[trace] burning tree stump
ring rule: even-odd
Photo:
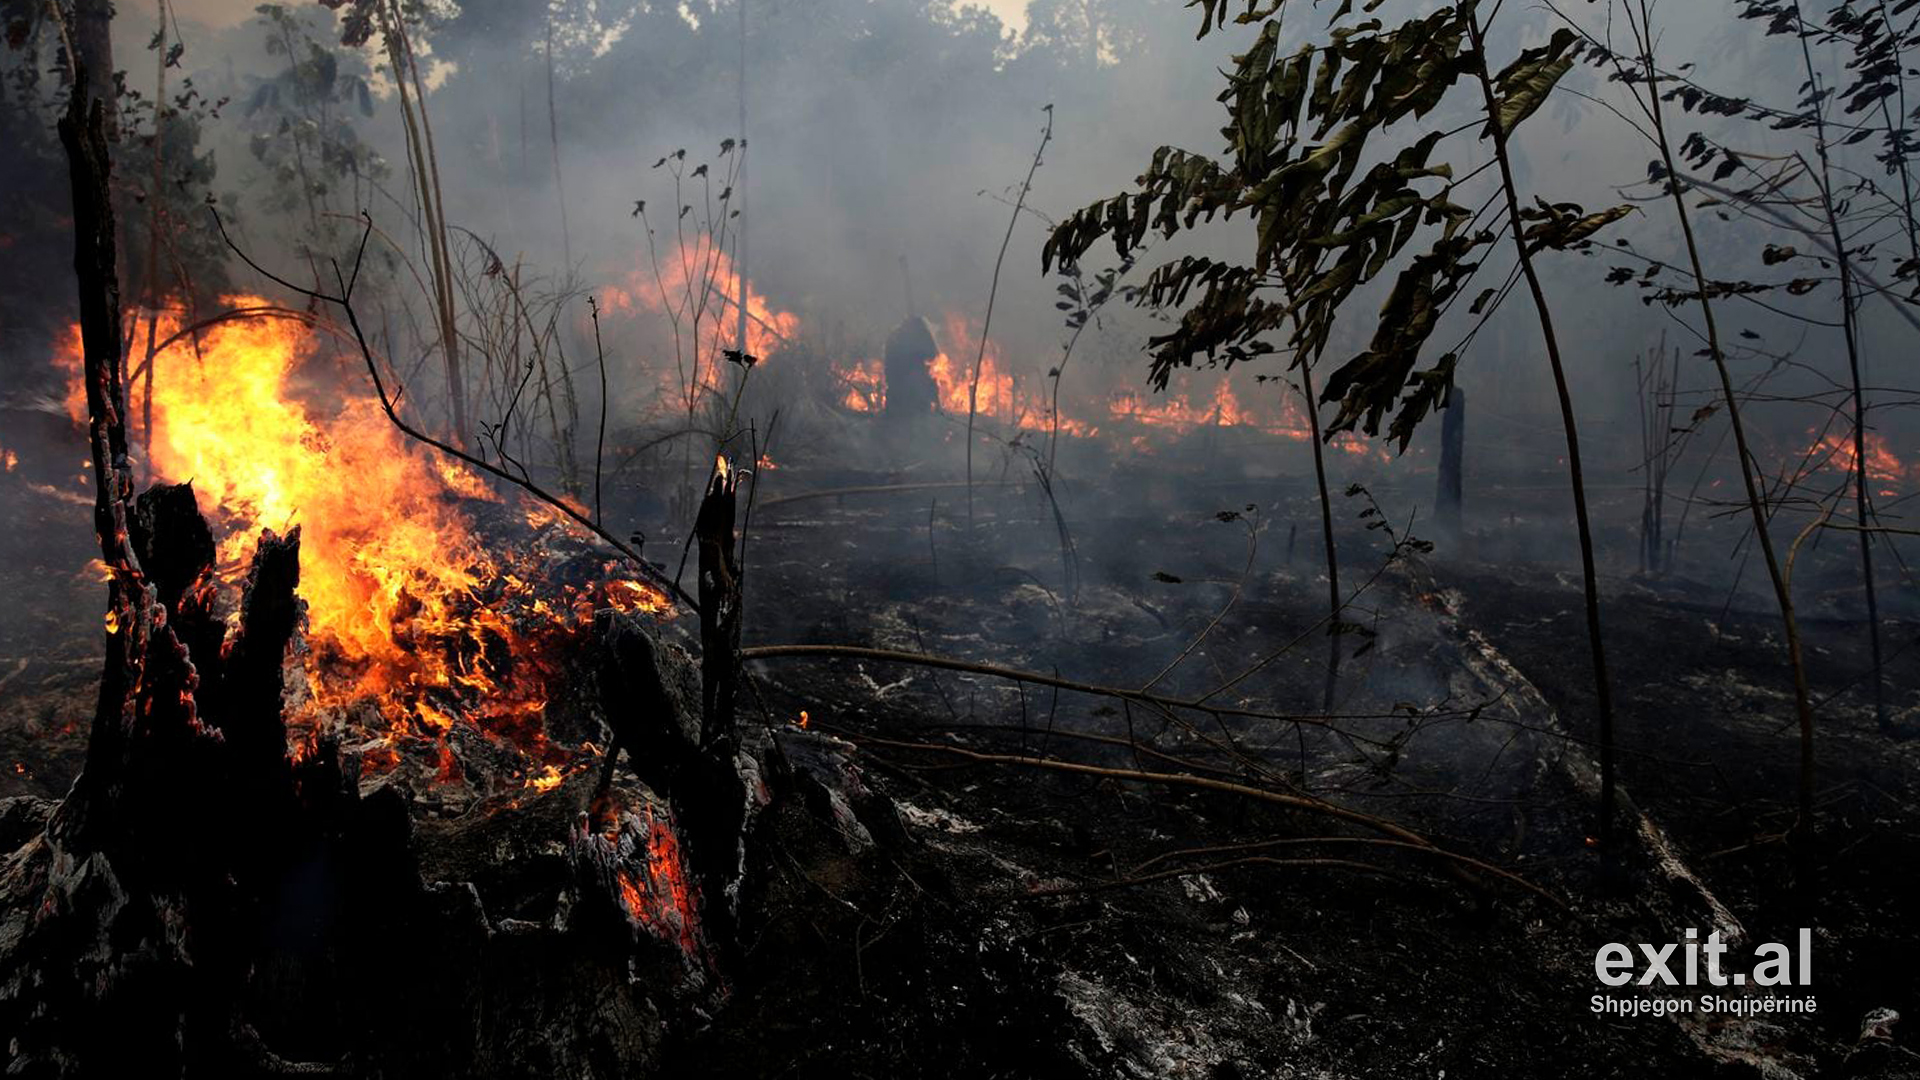
[[[17,842],[0,867],[0,1019],[11,1075],[50,1077],[325,1075],[384,1076],[506,1075],[634,1076],[657,1060],[668,1021],[711,1001],[708,980],[679,961],[699,931],[680,875],[671,816],[644,793],[620,793],[611,828],[590,837],[575,825],[585,783],[541,792],[535,806],[480,815],[422,837],[402,793],[387,785],[362,798],[356,763],[323,731],[297,761],[290,755],[283,706],[285,662],[302,631],[298,535],[261,535],[231,628],[217,613],[212,536],[188,486],[156,488],[135,499],[125,430],[114,237],[101,109],[76,92],[60,128],[72,165],[83,344],[101,555],[109,573],[104,669],[83,772],[62,804],[18,799],[0,807],[0,833]]]
[[[697,514],[695,529],[698,557],[701,650],[697,700],[693,696],[692,661],[684,649],[660,641],[635,619],[605,611],[596,622],[596,636],[604,653],[599,678],[603,709],[614,734],[602,780],[603,792],[611,780],[620,750],[625,749],[644,783],[665,796],[688,831],[692,874],[707,902],[700,908],[712,922],[711,937],[724,950],[732,946],[747,827],[753,810],[767,798],[757,754],[743,751],[735,729],[742,591],[735,527],[737,480],[722,458]]]
[[[299,624],[298,537],[264,534],[252,565],[232,647],[223,652],[211,606],[211,546],[187,488],[156,488],[139,499],[110,596],[137,614],[130,624],[108,626],[108,663],[140,674],[125,698],[108,669],[85,770],[43,835],[18,851],[0,879],[9,924],[0,992],[0,1025],[21,1033],[14,1064],[53,1076],[147,1070],[169,1062],[172,1070],[228,1061],[247,974],[292,850],[295,795],[280,708],[282,660]],[[140,578],[144,565],[156,567],[152,579]]]
[[[342,747],[344,727],[311,729],[297,754],[289,750],[285,674],[289,657],[304,655],[299,532],[261,534],[233,617],[223,617],[212,535],[189,486],[159,486],[135,498],[125,429],[115,249],[101,111],[78,92],[60,129],[72,162],[83,339],[99,541],[109,578],[104,669],[83,772],[62,804],[24,798],[0,804],[0,1019],[9,1075],[52,1077],[329,1075],[367,1077],[538,1075],[612,1079],[648,1075],[660,1065],[671,1035],[706,1019],[726,1000],[727,958],[739,956],[742,896],[809,896],[795,848],[869,851],[904,835],[890,803],[862,784],[844,743],[813,733],[736,730],[742,596],[733,477],[722,467],[699,512],[701,661],[630,615],[596,615],[599,704],[615,736],[600,783],[584,770],[495,795],[452,817],[421,811],[437,802],[388,777],[361,785],[361,749]],[[624,747],[645,784],[614,783],[611,764]],[[781,811],[777,830],[756,819],[770,805]],[[876,856],[874,874],[896,873]]]

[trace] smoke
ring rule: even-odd
[[[1196,42],[1197,12],[1173,0],[1005,0],[983,7],[938,0],[748,0],[744,79],[747,128],[745,214],[722,222],[749,230],[748,273],[770,310],[793,316],[814,364],[872,362],[888,332],[912,311],[942,330],[956,314],[976,335],[1015,200],[1052,106],[1053,133],[1000,267],[990,346],[1017,380],[1038,390],[1070,334],[1038,255],[1050,221],[1125,187],[1161,144],[1217,154],[1223,149],[1220,69],[1252,33],[1234,25]],[[682,225],[676,201],[706,216],[719,185],[674,189],[658,159],[685,148],[687,167],[732,168],[720,145],[738,135],[743,46],[732,0],[556,0],[548,5],[470,0],[435,5],[436,20],[417,37],[446,217],[546,291],[567,364],[582,372],[593,348],[584,299],[633,292],[650,278],[649,225],[657,251]],[[254,257],[298,276],[350,251],[362,209],[380,228],[368,290],[400,363],[430,335],[403,121],[382,52],[339,49],[336,14],[313,4],[258,15],[249,4],[196,0],[173,5],[167,38],[184,46],[169,92],[190,80],[205,102],[225,102],[199,125],[199,150],[213,165],[209,187]],[[1633,361],[1662,340],[1685,355],[1681,388],[1703,393],[1710,378],[1686,309],[1646,303],[1637,288],[1604,284],[1609,271],[1681,260],[1670,210],[1643,181],[1653,152],[1633,126],[1630,98],[1595,65],[1580,64],[1516,143],[1522,193],[1595,210],[1633,200],[1638,208],[1589,251],[1542,259],[1589,451],[1610,479],[1628,485],[1640,452]],[[1534,315],[1522,289],[1475,336],[1457,377],[1476,403],[1469,458],[1485,461],[1518,444],[1551,473],[1560,433]],[[1763,99],[1777,90],[1788,46],[1731,17],[1732,5],[1685,5],[1662,11],[1661,51],[1702,83]],[[1116,392],[1144,393],[1145,341],[1165,324],[1117,301],[1079,341],[1062,399],[1088,422],[1105,417]],[[659,314],[634,309],[604,322],[617,426],[639,423],[674,356]],[[1836,372],[1838,333],[1737,297],[1723,301],[1727,336],[1759,350],[1739,359],[1745,377],[1788,355],[1811,372]],[[1761,247],[1780,230],[1704,204],[1696,218],[1715,277],[1759,276]],[[1224,377],[1247,405],[1278,414],[1287,391],[1278,359],[1264,369],[1196,373],[1185,407],[1209,403]],[[144,90],[156,77],[153,12],[122,7],[114,45],[130,86]],[[1675,109],[1676,139],[1698,130],[1767,153],[1804,146],[1797,134]],[[1466,96],[1422,122],[1455,133],[1441,144],[1460,177],[1487,163]],[[1560,22],[1549,8],[1504,10],[1491,48],[1501,56],[1543,43]],[[1245,217],[1157,246],[1145,262],[1192,252],[1246,258]],[[1360,350],[1373,331],[1377,289],[1350,305],[1328,360]],[[1754,407],[1777,455],[1808,434],[1806,408]],[[1910,330],[1875,301],[1863,307],[1865,353],[1887,353]],[[1325,39],[1322,12],[1290,9],[1286,48]],[[1827,377],[1787,371],[1772,387],[1783,397],[1828,385]],[[1877,424],[1897,455],[1911,442],[1897,413]],[[1597,35],[1608,31],[1600,5],[1569,12]],[[1389,22],[1430,5],[1386,3],[1375,14]],[[315,90],[309,67],[325,52],[329,83]],[[265,286],[236,268],[235,287]],[[462,258],[482,258],[460,233]],[[1451,345],[1466,322],[1435,337]],[[1438,432],[1421,432],[1416,458]]]

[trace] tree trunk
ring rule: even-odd
[[[88,99],[99,104],[103,112],[103,131],[107,142],[118,142],[117,92],[111,34],[112,0],[74,0],[72,28],[76,81],[85,86]]]
[[[1464,390],[1457,387],[1449,392],[1442,423],[1442,443],[1436,497],[1436,516],[1438,528],[1457,543],[1462,534],[1464,429],[1467,400]]]

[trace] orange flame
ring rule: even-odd
[[[1901,484],[1911,478],[1914,471],[1893,452],[1879,433],[1870,430],[1864,433],[1865,472],[1868,483],[1876,486],[1876,494],[1881,497],[1895,497]],[[1813,469],[1828,468],[1849,474],[1855,470],[1857,461],[1852,432],[1817,435],[1805,455]]]
[[[677,242],[659,251],[657,274],[650,258],[625,274],[621,285],[607,288],[602,298],[606,313],[629,316],[644,312],[678,319],[685,333],[698,335],[693,344],[701,366],[699,384],[708,391],[719,392],[725,387],[724,352],[738,347],[736,336],[740,281],[727,254],[703,240],[690,239],[684,243]],[[799,335],[799,316],[776,307],[748,281],[745,286],[747,297],[747,351],[762,361]],[[665,372],[669,384],[673,373]]]
[[[229,579],[245,569],[259,528],[302,527],[300,595],[307,605],[310,709],[339,708],[372,697],[391,726],[385,741],[420,737],[440,744],[437,775],[445,781],[460,774],[443,740],[456,722],[472,722],[534,754],[548,751],[541,724],[546,676],[544,634],[568,629],[568,618],[589,618],[595,605],[658,612],[671,605],[652,585],[615,577],[585,589],[557,588],[565,602],[555,607],[536,591],[540,569],[487,551],[462,504],[501,499],[479,474],[454,459],[429,455],[405,440],[369,394],[349,395],[328,409],[302,400],[293,387],[316,342],[304,327],[291,321],[255,319],[220,323],[156,359],[150,469],[156,479],[192,483],[202,510],[217,530],[219,571]],[[79,418],[85,410],[77,327],[70,347],[55,359],[72,374],[67,407]],[[162,313],[159,336],[178,333],[180,318]],[[397,764],[397,754],[370,755],[362,768]],[[257,297],[234,297],[233,307],[264,306]]]
[[[884,410],[886,405],[886,387],[884,363],[880,358],[855,361],[846,365],[836,365],[833,370],[835,375],[846,388],[841,404],[850,411],[862,413],[876,413]]]

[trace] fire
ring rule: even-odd
[[[540,774],[530,777],[526,782],[525,786],[540,792],[549,791],[558,786],[563,781],[564,777],[558,767],[548,763]]]
[[[0,466],[7,472],[13,472],[18,463],[18,457],[16,452],[10,449],[0,450]]]
[[[835,366],[834,374],[846,388],[841,404],[848,410],[861,413],[875,413],[883,411],[886,405],[886,388],[884,363],[880,358],[855,361],[849,365]]]
[[[639,266],[625,274],[622,285],[607,288],[602,299],[607,313],[630,316],[643,312],[679,319],[684,333],[699,335],[691,344],[699,367],[699,385],[711,392],[721,392],[725,385],[724,352],[738,347],[736,334],[741,283],[727,254],[709,242],[690,240],[671,244],[659,251],[657,275],[651,259],[643,257]],[[747,297],[747,352],[764,361],[799,334],[799,316],[776,307],[748,281],[745,286]],[[666,372],[670,385],[673,372]]]
[[[631,579],[618,579],[607,582],[604,592],[604,599],[609,606],[621,611],[631,613],[659,614],[672,610],[672,601],[662,590],[648,583]]]
[[[997,344],[989,339],[983,352],[980,346],[980,337],[967,317],[951,312],[944,317],[944,347],[927,366],[938,388],[939,405],[942,411],[955,415],[968,415],[970,399],[979,415],[1002,418],[1018,425],[1022,419],[1045,415],[1046,407],[1037,396],[1022,397]],[[973,366],[977,358],[979,365],[979,383],[977,397],[972,393]]]
[[[1019,430],[1048,433],[1055,425],[1052,387],[1045,378],[1018,379],[997,342],[989,340],[982,350],[977,324],[958,312],[945,314],[936,337],[941,347],[927,367],[936,385],[939,410],[951,416],[966,416],[971,400],[976,413]],[[1183,434],[1204,427],[1251,428],[1296,442],[1311,439],[1311,425],[1297,400],[1276,387],[1274,407],[1256,408],[1243,404],[1230,381],[1222,377],[1207,395],[1196,397],[1182,380],[1173,391],[1148,398],[1130,391],[1113,394],[1106,405],[1104,422]],[[841,405],[852,412],[870,413],[883,410],[886,400],[885,367],[878,358],[835,364],[832,369],[842,388]],[[1057,424],[1060,434],[1088,439],[1101,433],[1101,422],[1073,415],[1073,402],[1062,400]],[[1385,459],[1386,452],[1349,433],[1341,433],[1327,444],[1348,454]],[[1152,440],[1143,434],[1130,434],[1128,443],[1144,453],[1152,450]],[[979,393],[973,394],[973,365],[979,360]],[[1046,366],[1037,362],[1028,367],[1037,373]]]
[[[1222,377],[1204,403],[1196,405],[1190,392],[1182,388],[1157,396],[1152,404],[1134,392],[1117,393],[1109,401],[1109,415],[1115,420],[1183,433],[1202,427],[1250,427],[1295,442],[1312,439],[1312,427],[1292,391],[1278,391],[1278,410],[1264,411],[1244,405],[1228,380]],[[1337,434],[1327,445],[1351,455],[1386,458],[1386,452],[1351,433]],[[1145,445],[1140,436],[1135,437],[1136,448]]]
[[[481,541],[463,504],[503,501],[480,475],[457,461],[416,448],[399,433],[370,394],[352,392],[325,406],[299,396],[293,388],[318,339],[297,322],[258,319],[223,322],[157,358],[149,470],[157,481],[192,482],[202,510],[217,530],[219,574],[230,580],[244,571],[260,528],[302,528],[300,595],[308,606],[307,711],[294,719],[317,724],[322,713],[371,699],[388,726],[373,747],[420,739],[437,745],[438,779],[455,780],[461,772],[445,740],[456,723],[472,723],[536,756],[548,754],[541,718],[546,696],[545,637],[590,619],[593,606],[663,612],[671,603],[653,586],[615,576],[588,588],[546,587],[562,603],[553,606],[535,585],[541,574],[530,555],[493,555]],[[77,328],[61,364],[77,376],[80,356]],[[69,389],[69,411],[84,415],[84,390],[76,376]],[[170,336],[180,328],[178,316],[162,313],[159,335]],[[369,754],[363,768],[397,764],[395,754]],[[259,298],[235,297],[233,307],[265,305]],[[136,396],[129,413],[139,417],[144,407]]]
[[[803,730],[809,728],[810,724],[810,719],[809,712],[803,709],[799,711],[797,726]]]
[[[1864,435],[1865,453],[1865,472],[1868,482],[1877,486],[1876,492],[1879,497],[1891,497],[1897,494],[1899,484],[1911,478],[1913,471],[1888,447],[1884,438],[1876,432],[1868,431]],[[1804,455],[1814,469],[1827,468],[1850,474],[1856,469],[1856,460],[1852,432],[1820,434],[1815,431],[1809,431],[1814,440]]]

